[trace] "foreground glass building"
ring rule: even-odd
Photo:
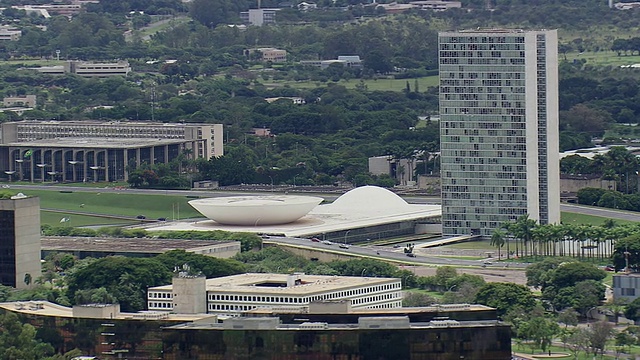
[[[0,303],[0,315],[15,313],[21,322],[35,326],[40,338],[51,344],[57,353],[64,353],[76,348],[84,354],[103,359],[115,358],[180,360],[269,359],[367,360],[371,359],[444,360],[474,359],[479,360],[511,360],[511,327],[497,320],[495,309],[480,305],[454,304],[415,308],[377,309],[349,309],[349,304],[336,302],[316,303],[322,310],[301,311],[284,307],[247,311],[240,317],[219,318],[210,314],[166,314],[150,311],[135,313],[121,313],[116,305],[95,304],[76,306],[72,309],[44,301]]]
[[[493,29],[439,33],[442,200],[443,235],[478,235],[487,237],[505,222],[512,221],[525,214],[542,224],[559,222],[558,78],[557,71],[557,30],[533,31]]]

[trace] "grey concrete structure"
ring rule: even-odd
[[[181,155],[187,158],[209,158],[223,155],[223,124],[198,124],[135,122],[65,121],[21,121],[0,124],[0,168],[10,178],[31,181],[68,181],[72,182],[128,180],[129,169],[138,167],[142,164],[168,163]]]
[[[498,29],[439,33],[441,160],[442,192],[442,219],[444,235],[476,235],[489,236],[506,221],[512,221],[525,214],[542,224],[560,222],[559,196],[558,103],[558,85],[557,30],[530,31]]]
[[[620,300],[627,301],[628,303],[634,300],[640,296],[640,274],[636,273],[621,273],[613,276],[613,292],[614,300]]]
[[[0,284],[20,289],[29,288],[34,284],[34,280],[41,275],[40,248],[40,211],[39,198],[35,197],[14,196],[13,198],[0,200]]]

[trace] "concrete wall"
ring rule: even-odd
[[[180,314],[201,314],[207,312],[206,277],[204,276],[182,276],[174,276],[172,280],[173,290],[173,312]]]
[[[351,260],[354,258],[351,256],[334,253],[331,253],[313,250],[314,249],[306,249],[294,247],[286,247],[287,250],[295,254],[303,257],[307,259],[316,259],[322,262],[328,262],[334,260]],[[280,246],[286,246],[284,245],[277,245]]]
[[[616,182],[612,180],[602,180],[599,178],[594,178],[590,179],[586,178],[560,178],[560,190],[562,193],[571,192],[576,192],[584,188],[599,188],[607,190],[616,190]]]

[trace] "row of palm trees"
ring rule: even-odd
[[[582,259],[592,258],[598,260],[608,258],[613,254],[616,240],[627,237],[640,231],[640,225],[616,225],[613,220],[607,220],[602,226],[570,224],[553,224],[539,225],[527,215],[523,215],[514,222],[504,223],[502,227],[494,230],[491,239],[491,245],[496,247],[498,251],[498,258],[501,258],[501,249],[506,247],[507,258],[511,257],[564,256],[576,257]]]

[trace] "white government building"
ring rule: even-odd
[[[560,219],[558,100],[558,43],[556,30],[529,31],[510,29],[470,30],[439,33],[440,108],[442,200],[442,217],[443,235],[478,235],[487,237],[505,222],[512,221],[525,214],[542,224],[558,223]]]
[[[180,314],[199,313],[210,313],[223,315],[236,316],[242,312],[260,308],[274,308],[307,310],[310,303],[324,301],[350,300],[352,309],[386,309],[402,307],[402,290],[401,279],[395,278],[328,276],[297,274],[283,274],[251,273],[207,279],[202,276],[190,276],[183,271],[174,277],[171,285],[152,287],[147,290],[148,311],[167,311]]]

